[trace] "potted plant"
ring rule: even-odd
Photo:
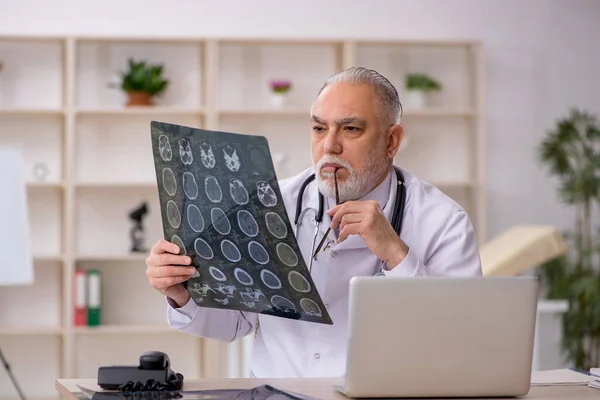
[[[558,192],[563,202],[575,209],[574,232],[566,232],[565,237],[572,243],[567,254],[542,265],[538,270],[540,280],[545,284],[548,298],[555,299],[566,299],[569,303],[568,310],[563,314],[562,325],[563,330],[562,349],[567,359],[573,367],[586,370],[600,365],[600,225],[598,214],[591,211],[600,204],[600,125],[596,116],[573,108],[566,118],[559,120],[553,130],[549,131],[539,148],[539,157],[559,182]]]
[[[437,81],[428,75],[421,73],[411,73],[406,75],[405,80],[405,88],[408,93],[408,97],[407,102],[410,107],[419,108],[425,107],[427,104],[427,93],[434,91],[438,91],[442,89],[442,85]]]
[[[272,105],[276,108],[281,108],[284,106],[286,97],[292,86],[291,82],[288,80],[270,80],[269,84],[271,91],[271,99]]]
[[[163,65],[150,65],[145,61],[135,61],[130,58],[128,64],[129,70],[120,72],[121,82],[119,86],[128,96],[127,106],[149,106],[153,104],[153,98],[163,93],[169,84],[168,80],[163,78]]]

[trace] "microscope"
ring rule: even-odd
[[[134,224],[130,231],[130,238],[132,243],[131,252],[144,253],[148,252],[144,246],[145,234],[143,224],[143,219],[149,211],[147,202],[143,201],[142,204],[132,211],[130,212],[129,217],[134,223]]]

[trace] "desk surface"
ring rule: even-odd
[[[276,388],[295,392],[323,400],[348,400],[348,398],[336,391],[333,387],[342,383],[341,379],[320,378],[310,379],[213,379],[184,381],[183,390],[238,389],[248,389],[265,384],[269,384]],[[532,387],[528,395],[520,399],[551,400],[574,399],[583,400],[600,400],[600,390],[584,386],[546,387]],[[95,379],[58,379],[55,386],[63,400],[80,400],[76,393],[81,391],[77,385],[94,390],[100,390]]]

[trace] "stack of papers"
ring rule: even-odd
[[[590,371],[591,379],[588,385],[593,388],[600,389],[600,368],[591,368]]]
[[[557,370],[535,371],[532,373],[531,386],[566,386],[591,385],[592,377],[590,374],[570,369],[555,369]]]

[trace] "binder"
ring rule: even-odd
[[[102,284],[101,273],[98,269],[91,269],[87,271],[87,306],[88,326],[96,326],[100,325],[101,321]]]
[[[73,293],[74,305],[74,326],[87,326],[88,316],[86,292],[86,271],[82,269],[76,268],[74,272],[74,289]]]

